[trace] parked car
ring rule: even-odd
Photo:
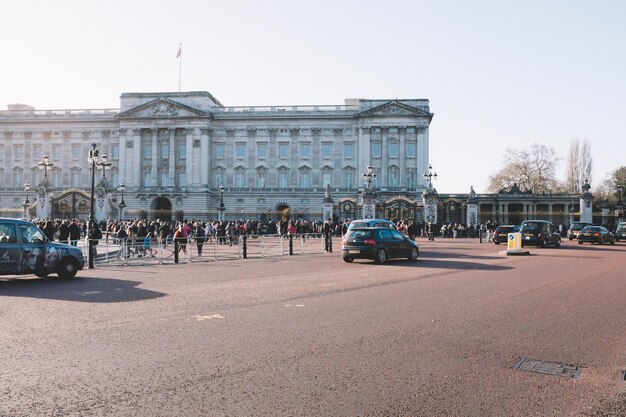
[[[567,232],[568,239],[570,240],[577,239],[581,229],[587,226],[591,226],[592,224],[593,223],[583,222],[573,222]]]
[[[617,226],[615,233],[615,238],[618,242],[622,239],[626,240],[626,222],[619,222]]]
[[[353,228],[372,227],[377,227],[390,228],[394,229],[396,228],[395,224],[391,221],[386,219],[359,219],[351,221],[348,227],[348,230]]]
[[[397,230],[386,227],[356,227],[348,230],[342,241],[342,254],[344,262],[351,262],[355,259],[371,259],[380,264],[384,263],[387,259],[396,258],[406,258],[413,261],[417,260],[419,253],[418,245],[403,234]]]
[[[501,243],[506,243],[508,240],[508,233],[514,233],[519,232],[521,226],[517,225],[501,225],[496,228],[493,235],[492,240],[497,246]]]
[[[609,231],[606,227],[602,226],[585,226],[580,232],[578,236],[578,243],[582,245],[585,242],[603,244],[607,243],[611,244],[615,244],[615,235]]]
[[[520,231],[522,240],[522,247],[527,246],[538,246],[545,247],[551,245],[557,248],[561,246],[561,238],[555,226],[551,222],[543,220],[527,220],[521,223]]]
[[[45,277],[49,274],[55,273],[62,278],[74,278],[78,270],[83,269],[85,262],[82,252],[79,248],[66,244],[51,242],[42,231],[31,222],[14,219],[0,219],[0,275],[13,275],[34,274],[40,277]]]

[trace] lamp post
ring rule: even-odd
[[[102,178],[106,180],[106,170],[110,168],[112,164],[111,161],[110,163],[106,154],[102,154],[102,155],[99,162],[96,164],[102,168]]]
[[[219,221],[224,221],[224,214],[225,210],[224,201],[224,191],[225,189],[223,184],[219,186],[220,194],[220,203],[218,208],[219,214]]]
[[[28,215],[28,207],[30,203],[29,199],[28,195],[29,197],[30,184],[31,183],[27,182],[24,184],[24,188],[26,193],[26,197],[24,203],[23,202],[24,208],[24,218],[28,220],[29,216]]]
[[[48,180],[48,168],[49,168],[55,165],[54,164],[50,162],[48,154],[44,154],[42,159],[38,164],[39,169],[44,170],[44,180]]]
[[[121,201],[118,206],[119,212],[119,220],[122,221],[123,219],[123,211],[126,206],[126,204],[124,200],[125,184],[122,182],[119,186],[119,188],[121,192]]]
[[[96,144],[93,143],[88,155],[88,161],[91,166],[92,171],[91,182],[90,207],[90,215],[88,221],[88,230],[91,231],[94,226],[95,220],[94,210],[95,206],[94,203],[95,181],[95,174],[96,166],[100,161],[99,152],[96,148]],[[93,241],[89,238],[89,255],[88,259],[89,261],[88,266],[89,270],[94,268],[93,255]]]
[[[428,188],[431,189],[432,187],[432,181],[437,179],[437,173],[432,171],[432,166],[433,165],[429,164],[428,169],[428,171],[424,173],[424,177],[428,183]]]
[[[371,186],[373,181],[377,176],[377,174],[375,174],[374,170],[371,165],[368,165],[367,169],[363,173],[362,175],[365,181],[365,186],[366,190],[371,190]]]
[[[624,215],[623,210],[623,204],[621,198],[623,189],[623,185],[617,185],[618,199],[616,207],[616,209],[618,217],[618,222],[622,222],[623,220]]]

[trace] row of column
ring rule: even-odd
[[[508,224],[509,220],[509,207],[510,203],[500,203],[496,205],[497,211],[497,215],[495,220],[500,224]],[[522,211],[521,214],[523,218],[530,218],[534,217],[537,213],[537,206],[540,204],[534,203],[521,203],[522,207]],[[553,212],[553,207],[555,203],[541,203],[548,206],[548,218],[552,220]],[[479,219],[480,217],[480,204],[479,206]],[[520,204],[519,202],[514,204]]]
[[[169,186],[175,185],[176,161],[180,159],[171,155],[176,155],[176,130],[185,130],[185,135],[186,157],[185,155],[186,167],[185,171],[187,187],[194,183],[194,178],[199,177],[201,186],[209,186],[209,174],[211,167],[209,156],[210,137],[207,129],[202,128],[192,129],[168,129],[169,153],[168,164],[168,176]],[[119,180],[130,187],[137,187],[141,185],[142,179],[142,132],[151,130],[151,163],[150,167],[154,185],[158,180],[158,173],[159,129],[150,128],[148,129],[121,129],[119,137]],[[200,140],[200,157],[199,164],[194,162],[194,155],[193,148],[194,140]],[[132,142],[132,150],[126,145]]]

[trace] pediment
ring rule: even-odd
[[[210,116],[210,114],[166,98],[157,99],[120,113],[115,117],[119,118],[193,118]]]
[[[381,116],[385,117],[402,116],[416,116],[416,115],[432,117],[432,113],[427,112],[421,109],[408,105],[396,100],[393,100],[360,113],[356,116]]]

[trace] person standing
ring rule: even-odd
[[[77,246],[77,241],[80,239],[81,235],[81,229],[78,223],[78,219],[73,219],[72,223],[68,226],[70,244],[73,246]]]
[[[328,252],[332,253],[332,235],[333,229],[330,217],[329,219],[328,219],[324,222],[323,227],[323,231],[325,246],[325,251]]]

